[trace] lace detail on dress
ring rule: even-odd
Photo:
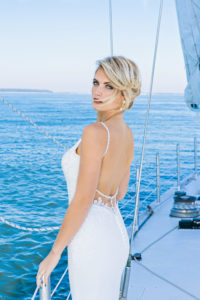
[[[104,207],[115,213],[117,213],[118,205],[118,201],[114,201],[115,204],[113,205],[114,204],[110,201],[106,203],[104,202],[103,201],[101,197],[98,197],[97,201],[96,198],[93,202],[94,205],[96,205]],[[109,204],[111,205],[108,205]]]
[[[105,197],[109,199],[108,202],[103,202],[102,197],[98,197],[97,201],[96,199],[92,202],[95,204],[106,207],[107,208],[111,209],[115,212],[116,212],[118,204],[118,201],[114,200],[114,199],[117,195],[119,188],[120,187],[118,187],[114,195],[110,196],[104,194],[100,191],[97,188],[96,190],[98,193]]]

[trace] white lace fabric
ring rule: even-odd
[[[101,197],[98,197],[98,199],[96,199],[93,201],[93,205],[96,205],[101,206],[105,208],[110,210],[116,214],[117,213],[118,205],[118,201],[114,201],[116,202],[114,204],[110,202],[110,201],[106,203],[104,202],[103,201]]]
[[[107,208],[112,209],[115,214],[118,207],[118,201],[116,201],[116,197],[118,193],[118,187],[117,190],[115,194],[111,196],[106,195],[97,189],[96,190],[100,195],[108,199],[106,202],[102,199],[103,198],[99,196],[98,198],[93,201],[93,205],[94,204],[102,206],[105,206]]]

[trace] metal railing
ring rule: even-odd
[[[131,261],[132,259],[130,254],[129,257],[127,261],[127,264],[122,275],[120,289],[120,298],[118,299],[124,300],[128,299],[127,298],[129,281],[130,275],[131,265]],[[160,198],[160,164],[159,153],[157,153],[156,156],[156,186],[157,194],[155,203],[158,207],[161,203]],[[180,182],[180,148],[179,144],[177,144],[176,149],[176,156],[177,178],[177,190],[180,190],[181,185]],[[134,221],[136,225],[134,229],[133,236],[134,239],[136,234],[139,230],[140,230],[142,226],[146,221],[152,215],[152,211],[150,209],[149,211],[149,215],[147,215],[146,220],[142,220],[142,224],[140,224],[139,216],[137,213],[134,217],[137,219],[133,220]],[[194,174],[196,178],[198,174],[198,162],[197,143],[197,139],[195,136],[194,141]],[[132,212],[132,216],[134,215],[134,211],[135,209],[134,208],[131,212],[125,219],[129,217]],[[137,187],[137,178],[136,180],[136,194],[138,190]],[[140,195],[137,195],[136,198],[140,199]],[[138,174],[138,171],[136,171],[136,174]],[[139,207],[140,205],[140,200],[139,202]],[[149,207],[148,205],[147,208]]]
[[[161,204],[160,193],[160,157],[159,153],[156,153],[156,188],[153,189],[148,196],[143,199],[143,202],[151,196],[154,191],[155,194],[155,201],[156,205],[160,205]],[[50,300],[55,291],[58,286],[58,283],[57,285],[52,294],[51,295],[51,291],[50,276],[48,279],[48,284],[45,286],[44,284],[39,288],[40,300]],[[128,290],[128,283],[130,275],[124,270],[124,271],[122,275],[120,287],[120,292],[119,299],[124,299],[126,298],[122,297],[124,289]],[[176,146],[176,158],[177,180],[177,190],[180,190],[180,173],[181,175],[180,168],[180,147],[178,143]],[[197,139],[195,136],[194,141],[194,174],[196,178],[198,174],[198,160],[197,143]],[[143,225],[146,221],[142,219],[140,223],[140,219],[139,212],[136,217],[136,228],[134,233],[134,237],[137,232],[141,229],[141,222]],[[124,222],[129,218],[133,217],[135,209],[134,207],[129,213],[129,214],[124,217]],[[136,183],[135,181],[136,186],[135,190],[137,193],[137,188],[139,172],[139,166],[137,166],[136,169]],[[131,260],[129,256],[126,267],[130,270]],[[126,206],[128,206],[129,205],[131,200],[133,200],[132,196],[131,199],[126,202]],[[70,298],[71,293],[69,293],[66,299],[67,300]],[[149,216],[148,214],[146,218],[148,219],[151,213],[151,211],[149,211]],[[145,205],[142,204],[144,203],[139,202],[140,207]],[[140,195],[138,195],[138,196],[140,200]],[[121,208],[125,206],[123,204],[123,206]],[[64,273],[63,276],[61,277],[64,277]]]

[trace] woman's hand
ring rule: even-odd
[[[36,278],[37,286],[38,286],[43,275],[44,275],[43,282],[45,284],[47,284],[47,280],[49,276],[58,263],[60,259],[61,255],[60,255],[56,253],[52,250],[51,250],[47,257],[40,263],[38,272]]]

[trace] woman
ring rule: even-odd
[[[132,131],[123,119],[123,112],[132,107],[134,100],[140,93],[139,71],[134,62],[122,56],[112,56],[98,61],[98,66],[93,80],[92,95],[93,108],[97,111],[97,122],[87,125],[83,130],[81,139],[62,156],[62,167],[67,183],[69,198],[69,204],[59,232],[50,253],[40,264],[37,276],[37,286],[43,277],[43,283],[47,283],[47,279],[57,264],[65,247],[68,246],[68,254],[69,276],[72,300],[117,300],[119,297],[121,276],[127,261],[129,253],[129,238],[121,215],[118,206],[118,201],[124,198],[128,187],[130,172],[130,166],[133,159],[134,143]]]

